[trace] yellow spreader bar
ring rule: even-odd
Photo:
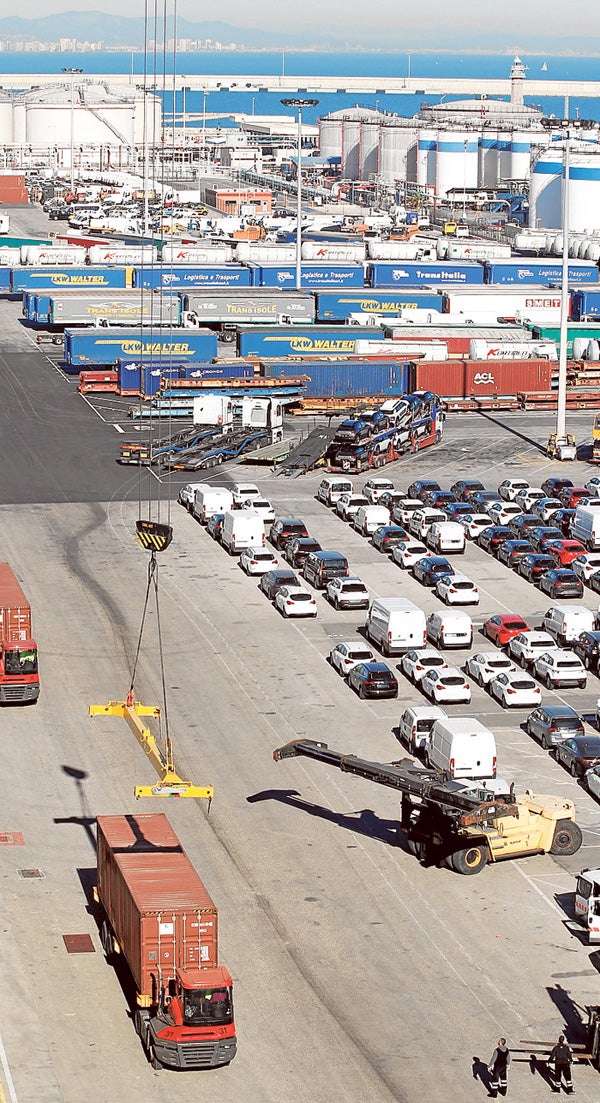
[[[146,706],[132,699],[124,701],[112,701],[104,705],[89,705],[89,713],[91,717],[100,715],[121,717],[126,720],[137,741],[152,764],[160,780],[154,786],[134,786],[134,794],[137,799],[144,797],[176,797],[212,800],[214,793],[213,786],[196,786],[179,776],[175,770],[171,754],[164,755],[149,728],[144,725],[141,718],[146,716],[158,719],[162,713],[159,706]]]

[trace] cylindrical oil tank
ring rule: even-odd
[[[574,232],[581,232],[591,224],[594,228],[600,227],[600,152],[570,152],[569,182],[569,228]]]
[[[361,154],[361,131],[362,119],[358,109],[346,115],[343,121],[342,173],[345,179],[355,180],[360,178]]]
[[[530,203],[530,224],[534,227],[538,224],[547,228],[559,228],[561,224],[561,192],[562,160],[561,151],[554,149],[541,152],[534,164],[531,172],[529,197]],[[553,234],[549,248],[551,248],[554,240]]]
[[[478,177],[478,135],[472,131],[439,131],[437,149],[436,178],[436,188],[438,196],[442,199],[451,189],[476,188]]]
[[[374,119],[371,121],[364,121],[361,126],[361,152],[360,179],[364,180],[368,180],[370,174],[379,175],[379,152],[380,130],[380,121]]]
[[[20,95],[15,101],[13,109],[13,142],[16,144],[24,144],[26,140],[26,104],[24,96]]]
[[[511,179],[511,161],[512,133],[507,130],[498,131],[497,140],[498,159],[497,164],[497,182],[506,181]]]
[[[485,188],[495,188],[498,176],[498,152],[497,133],[489,129],[485,129],[479,139],[478,148],[478,186]]]
[[[515,129],[512,133],[510,155],[510,179],[528,181],[530,174],[530,161],[531,153],[532,135],[530,131]]]
[[[0,144],[12,144],[13,140],[13,100],[11,96],[6,94],[0,93]]]
[[[321,156],[325,158],[341,157],[343,144],[343,124],[337,112],[319,119],[319,146]]]
[[[409,152],[411,148],[416,146],[416,133],[414,129],[405,125],[399,125],[397,120],[391,119],[387,122],[382,124],[380,132],[379,175],[386,180],[409,180],[408,168]]]
[[[436,166],[438,139],[438,131],[430,128],[423,128],[418,131],[417,142],[417,149],[416,168],[417,176],[416,183],[421,186],[434,186],[436,181]]]

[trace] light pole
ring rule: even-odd
[[[556,444],[559,449],[562,441],[566,446],[567,341],[568,337],[569,292],[569,211],[570,169],[570,140],[577,131],[594,127],[595,123],[585,120],[575,119],[571,120],[567,119],[560,120],[544,117],[541,121],[543,127],[549,131],[555,130],[562,133],[564,144],[562,208],[562,252],[559,354],[556,433]],[[562,458],[558,452],[557,458]]]
[[[71,79],[71,96],[70,119],[70,187],[72,193],[74,188],[74,76],[84,73],[82,68],[61,68],[62,73],[70,75]]]
[[[182,138],[183,153],[182,156],[182,172],[185,168],[186,136],[186,88],[185,83],[186,77],[182,76]]]
[[[301,168],[302,146],[302,108],[315,106],[320,102],[316,99],[285,98],[281,100],[282,106],[298,108],[297,159],[297,199],[296,222],[296,290],[300,290],[301,286],[301,230],[302,208],[302,173]]]

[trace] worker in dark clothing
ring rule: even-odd
[[[571,1068],[573,1058],[570,1046],[566,1043],[564,1034],[561,1034],[556,1045],[553,1048],[549,1057],[549,1063],[554,1064],[554,1079],[553,1090],[560,1093],[563,1075],[564,1077],[566,1092],[572,1093],[574,1089],[572,1081]]]
[[[505,1093],[507,1089],[507,1074],[511,1059],[510,1052],[507,1046],[505,1038],[500,1038],[489,1062],[488,1069],[491,1075],[490,1091],[492,1095],[495,1095],[499,1089]]]

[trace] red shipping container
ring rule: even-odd
[[[188,970],[216,967],[218,960],[218,911],[164,814],[98,816],[97,823],[97,852],[98,894],[140,993],[156,999],[157,993],[175,974],[175,969]]]
[[[521,391],[550,391],[554,365],[548,360],[527,360],[516,360],[473,361],[469,360],[421,361],[414,364],[410,379],[411,390],[430,390],[444,397],[471,397],[501,395],[515,395]]]
[[[31,640],[31,608],[27,599],[13,573],[9,563],[0,563],[0,639],[7,643],[17,643]]]

